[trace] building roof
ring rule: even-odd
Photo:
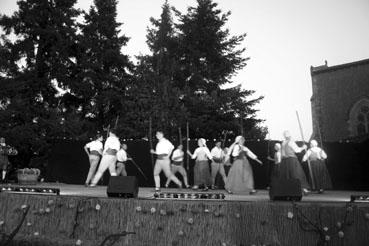
[[[349,63],[348,63],[332,66],[328,66],[327,61],[325,61],[325,64],[320,66],[315,67],[311,66],[310,69],[311,75],[334,71],[347,68],[355,67],[357,66],[369,64],[369,59],[366,59],[357,61]]]

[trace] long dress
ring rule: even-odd
[[[209,149],[206,147],[198,147],[195,151],[193,157],[194,158],[196,158],[194,169],[194,185],[197,186],[202,185],[209,186],[211,183],[211,179],[209,166],[208,157],[212,158]]]
[[[279,173],[279,177],[282,179],[297,179],[299,180],[301,184],[301,188],[305,189],[309,189],[309,185],[306,178],[305,174],[299,161],[293,149],[289,144],[288,142],[286,143],[282,143],[282,160],[280,166]]]
[[[309,157],[312,175],[313,181],[314,179],[315,188],[316,190],[325,189],[332,189],[332,184],[330,176],[328,171],[326,167],[325,161],[319,158],[318,153],[312,151]]]
[[[246,151],[241,150],[239,154],[235,159],[228,173],[228,177],[227,177],[225,186],[226,190],[228,190],[234,193],[241,193],[248,192],[254,189],[254,184],[253,173],[252,168],[247,158],[247,156]]]

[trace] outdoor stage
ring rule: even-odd
[[[256,195],[240,194],[228,194],[222,190],[204,192],[185,189],[162,189],[162,192],[202,194],[215,193],[224,193],[224,200],[180,199],[154,199],[154,188],[140,188],[138,199],[107,198],[105,186],[90,188],[78,185],[70,185],[58,183],[41,183],[36,187],[60,189],[60,195],[20,194],[0,192],[0,233],[11,234],[17,226],[21,224],[19,231],[10,245],[111,245],[116,240],[115,245],[218,245],[322,245],[369,245],[369,203],[350,203],[350,195],[369,195],[369,192],[328,191],[323,194],[312,194],[303,197],[301,202],[275,202],[269,201],[268,191],[260,189]],[[125,236],[119,235],[102,244],[105,238],[112,234],[118,234],[125,231],[136,233]]]

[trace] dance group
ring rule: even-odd
[[[198,141],[198,146],[193,153],[187,150],[188,155],[195,160],[194,173],[194,184],[193,189],[201,189],[206,190],[209,188],[215,189],[215,180],[218,173],[221,175],[225,185],[225,190],[229,193],[243,193],[248,192],[251,194],[257,193],[254,187],[254,181],[252,168],[247,158],[249,158],[261,164],[263,164],[253,152],[245,146],[245,138],[242,136],[237,136],[233,144],[227,148],[222,149],[221,142],[216,142],[215,147],[210,151],[206,144],[206,140],[201,137]],[[283,132],[284,139],[281,144],[277,142],[274,147],[275,150],[274,157],[268,157],[268,159],[274,162],[271,179],[297,179],[301,182],[302,191],[306,194],[310,191],[310,186],[296,154],[305,151],[302,161],[308,161],[310,166],[310,180],[313,185],[312,189],[322,192],[326,189],[332,189],[331,180],[324,161],[328,155],[320,148],[315,140],[311,140],[309,150],[305,144],[301,148],[293,141],[289,132]],[[125,163],[129,160],[127,153],[127,145],[121,144],[113,129],[111,130],[103,146],[103,137],[99,134],[95,140],[85,145],[85,150],[89,157],[90,163],[90,168],[84,185],[92,187],[96,186],[105,171],[109,168],[110,176],[126,175]],[[165,186],[168,187],[172,180],[179,188],[182,188],[182,183],[175,175],[177,172],[181,174],[186,188],[190,188],[188,181],[187,173],[184,167],[184,160],[185,154],[183,150],[183,146],[179,145],[175,150],[173,145],[169,140],[165,138],[162,131],[156,131],[156,137],[158,141],[155,149],[151,149],[150,153],[156,156],[156,161],[154,167],[153,173],[155,184],[155,191],[160,191],[160,173],[163,171],[167,179]],[[227,176],[224,167],[226,164],[231,166]],[[212,163],[209,170],[209,161]]]

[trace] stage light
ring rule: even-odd
[[[6,187],[1,187],[1,192],[21,193],[26,194],[40,194],[59,195],[60,193],[60,189],[54,188],[38,188],[32,187],[34,188],[29,187],[13,186],[8,186]]]
[[[349,201],[353,202],[356,202],[369,203],[369,195],[351,195],[351,200]]]
[[[213,200],[220,200],[225,198],[225,195],[222,193],[185,193],[181,192],[179,193],[163,192],[157,193],[159,192],[155,193],[154,194],[154,198],[161,199],[189,199],[193,200],[197,199],[206,200],[212,199]]]

